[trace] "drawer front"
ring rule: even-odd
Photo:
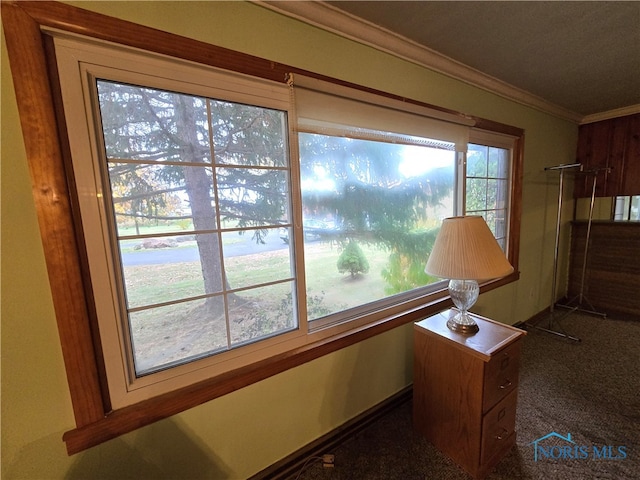
[[[515,424],[516,414],[517,392],[513,391],[500,402],[483,417],[482,428],[481,455],[481,465],[490,460],[498,453],[503,451],[513,445],[515,438]]]
[[[521,345],[521,341],[516,341],[493,356],[489,362],[485,365],[484,376],[483,399],[483,413],[487,412],[491,408],[508,394],[516,389],[518,383],[519,361]]]

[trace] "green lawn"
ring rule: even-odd
[[[315,242],[309,244],[305,250],[307,292],[311,295],[322,297],[325,305],[333,311],[345,306],[349,307],[359,305],[383,298],[385,283],[380,274],[388,259],[388,254],[373,247],[361,246],[370,264],[370,273],[354,276],[339,273],[336,264],[341,249],[327,242]],[[138,306],[200,295],[204,293],[203,281],[199,262],[187,262],[175,264],[145,265],[125,267],[128,300],[130,306]],[[229,284],[232,288],[240,288],[290,277],[288,250],[282,249],[266,253],[233,257],[226,260],[226,268]],[[282,286],[283,292],[289,287]]]
[[[292,328],[293,318],[283,305],[291,288],[291,281],[254,289],[243,290],[233,297],[229,305],[230,318],[227,324],[223,316],[209,316],[202,300],[193,301],[138,311],[130,314],[130,325],[138,371],[152,370],[175,361],[184,361],[227,348],[227,337],[235,344]],[[374,301],[384,296],[384,282],[380,275],[388,256],[385,252],[366,246],[362,248],[370,264],[370,273],[354,276],[339,273],[336,264],[340,251],[337,246],[322,242],[313,242],[308,245],[305,252],[307,275],[307,291],[314,301],[319,298],[323,310],[333,312]],[[132,266],[124,268],[129,307],[141,306],[193,297],[204,293],[200,261],[171,264]],[[229,283],[233,289],[291,277],[289,266],[288,249],[284,249],[258,254],[233,257],[225,260]]]

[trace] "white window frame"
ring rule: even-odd
[[[105,368],[111,403],[114,408],[123,408],[148,398],[179,389],[225,372],[302,345],[308,342],[306,322],[300,321],[297,329],[247,345],[142,376],[136,376],[131,357],[131,341],[125,327],[127,317],[121,304],[122,278],[116,266],[120,263],[113,232],[108,218],[110,210],[110,193],[104,189],[104,173],[100,120],[96,104],[95,78],[103,79],[248,104],[285,111],[292,116],[289,90],[286,86],[241,75],[129,51],[115,51],[107,46],[74,38],[57,37],[55,41],[57,61],[68,131],[75,132],[70,138],[71,156],[87,253]],[[289,126],[288,137],[295,141],[295,136]],[[288,150],[297,151],[294,141]],[[171,78],[166,77],[166,72],[171,72]]]

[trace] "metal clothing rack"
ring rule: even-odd
[[[611,167],[602,167],[582,172],[588,175],[593,175],[592,188],[590,202],[586,236],[582,267],[579,293],[564,304],[558,303],[557,307],[568,308],[574,311],[576,310],[590,314],[601,316],[606,319],[606,313],[596,311],[591,303],[584,294],[584,289],[591,230],[593,216],[593,212],[595,200],[596,187],[598,174],[601,172],[610,173]],[[587,308],[582,308],[586,304]]]
[[[559,181],[558,204],[556,228],[554,258],[550,310],[548,317],[548,328],[542,327],[537,324],[530,324],[526,323],[525,326],[563,337],[576,342],[580,342],[580,339],[567,333],[561,325],[560,320],[579,308],[571,306],[569,310],[559,317],[555,310],[556,300],[556,289],[558,270],[558,259],[563,198],[564,182],[564,176],[566,172],[572,169],[578,168],[582,171],[582,166],[579,162],[573,164],[563,164],[545,168],[545,171],[559,171]]]

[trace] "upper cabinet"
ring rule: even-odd
[[[593,185],[593,173],[588,173],[595,171],[597,176],[596,183],[596,196],[601,197],[640,195],[640,113],[627,116],[581,125],[579,129],[579,136],[577,150],[577,161],[583,165],[583,173],[576,175],[574,193],[574,197],[591,197]]]

